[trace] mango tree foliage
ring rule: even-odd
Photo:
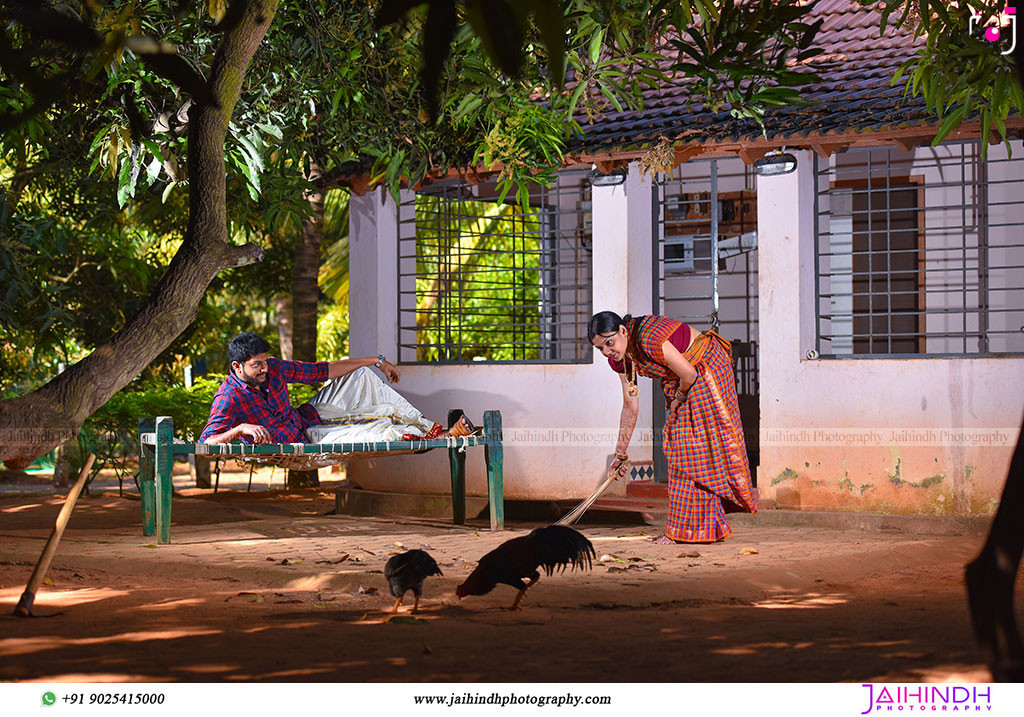
[[[1005,121],[1010,116],[1024,111],[1024,95],[1020,79],[1024,42],[1013,15],[1006,12],[1009,3],[1004,0],[920,0],[912,2],[907,0],[859,0],[862,4],[880,7],[882,11],[881,31],[894,20],[897,30],[925,38],[925,45],[899,68],[892,79],[893,86],[902,82],[906,95],[923,97],[940,123],[932,144],[937,145],[966,120],[980,121],[982,138],[987,138],[993,130],[1009,146]],[[982,153],[987,153],[988,142],[982,142]]]

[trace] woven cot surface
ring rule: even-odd
[[[399,450],[367,452],[309,454],[226,455],[224,457],[262,465],[271,465],[290,470],[311,470],[343,463],[355,458],[371,458],[427,452],[431,448],[416,450]]]

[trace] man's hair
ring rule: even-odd
[[[271,348],[270,344],[260,336],[252,332],[243,332],[230,341],[228,348],[228,356],[231,363],[237,362],[243,364],[251,358],[256,355],[269,352]]]

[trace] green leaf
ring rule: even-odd
[[[261,172],[265,170],[262,154],[248,137],[243,136],[239,136],[238,140],[245,151],[245,155],[247,159],[247,164],[251,160],[250,166],[257,172]]]
[[[172,181],[167,184],[162,194],[161,199],[162,204],[166,204],[168,198],[171,192],[177,184],[176,181]]]
[[[117,200],[119,208],[123,208],[127,203],[128,198],[134,194],[134,187],[131,181],[131,163],[128,161],[122,163],[118,178],[118,183]]]
[[[467,118],[467,116],[476,111],[483,104],[483,99],[479,94],[471,93],[464,96],[456,109],[452,114],[452,121],[459,122]]]
[[[162,168],[162,163],[159,158],[154,158],[149,164],[146,169],[146,175],[148,179],[148,185],[155,181],[158,177]]]
[[[602,28],[594,32],[589,43],[588,52],[588,58],[591,64],[596,64],[600,58],[600,53],[603,42],[604,34],[604,29]]]
[[[607,83],[599,80],[598,82],[598,86],[603,96],[605,96],[615,107],[619,112],[623,112],[623,108],[615,94],[609,87]]]
[[[962,105],[953,112],[948,115],[942,123],[935,137],[932,142],[932,146],[938,145],[961,123],[966,113],[967,109],[967,105]]]
[[[258,123],[257,126],[261,131],[274,137],[279,140],[283,140],[283,133],[279,127],[266,123]]]
[[[587,82],[579,81],[570,98],[567,113],[570,116],[574,114],[578,102],[582,94],[586,90]]]

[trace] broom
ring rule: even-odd
[[[608,488],[614,480],[618,479],[618,472],[623,467],[620,465],[618,469],[609,468],[605,481],[599,485],[591,495],[581,502],[567,514],[554,523],[556,525],[563,525],[567,526],[572,524],[578,520]],[[628,463],[622,465],[628,465]]]

